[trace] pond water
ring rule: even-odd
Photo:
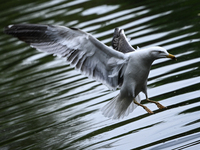
[[[168,59],[161,59],[154,62],[148,79],[148,92],[150,99],[158,101],[168,108],[164,110],[159,110],[154,104],[143,101],[141,102],[156,113],[149,115],[141,107],[137,107],[131,114],[123,119],[117,120],[108,119],[102,115],[100,109],[120,91],[111,91],[104,85],[86,77],[74,69],[62,59],[39,52],[13,37],[0,33],[0,149],[4,150],[43,149],[92,149],[113,149],[118,150],[127,149],[153,149],[157,150],[164,149],[189,149],[193,150],[200,149],[200,15],[200,0],[168,0],[164,1],[134,0],[52,0],[29,1],[21,0],[10,0],[8,1],[3,1],[0,6],[0,28],[3,32],[4,27],[10,24],[25,23],[48,24],[60,25],[79,28],[90,33],[107,45],[111,46],[112,35],[115,27],[119,27],[123,29],[133,47],[147,47],[155,45],[162,46],[177,57],[178,61],[172,61]],[[142,99],[146,98],[142,94]]]

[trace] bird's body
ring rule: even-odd
[[[144,92],[145,92],[146,83],[149,72],[149,69],[151,66],[151,63],[147,64],[148,63],[143,63],[143,59],[141,54],[140,53],[143,51],[138,51],[134,52],[130,52],[128,63],[128,64],[127,68],[131,68],[130,69],[125,71],[124,75],[124,79],[125,78],[129,80],[125,80],[121,88],[121,92],[128,91],[128,93],[127,94],[133,97],[133,98],[137,96],[141,91]],[[144,68],[148,68],[148,69],[142,69]],[[140,56],[141,55],[141,58]],[[133,66],[135,67],[132,67]]]
[[[69,28],[60,26],[44,25],[22,24],[17,25],[12,25],[5,28],[5,33],[10,34],[29,44],[33,47],[41,51],[60,56],[66,58],[69,63],[86,75],[95,79],[107,85],[109,88],[114,89],[120,88],[120,93],[102,109],[104,115],[111,118],[122,118],[132,112],[137,105],[142,106],[147,112],[152,113],[147,107],[140,104],[139,92],[143,92],[145,94],[148,101],[156,103],[159,108],[165,108],[157,102],[151,101],[148,99],[147,90],[147,80],[150,69],[153,62],[156,59],[167,57],[174,59],[176,58],[167,52],[163,47],[152,47],[135,51],[127,41],[123,30],[116,27],[112,43],[113,49],[105,45],[89,34],[78,29],[74,28]]]
[[[148,100],[147,89],[147,80],[150,70],[152,63],[155,59],[151,57],[150,50],[153,49],[163,49],[160,47],[152,47],[145,49],[131,52],[127,53],[128,57],[127,68],[125,72],[124,73],[124,79],[125,79],[120,89],[120,93],[113,100],[112,106],[118,106],[118,108],[117,109],[109,107],[104,107],[103,110],[105,116],[112,117],[114,119],[118,118],[122,118],[132,111],[137,105],[138,104],[132,103],[135,98],[138,103],[141,101],[138,94],[141,92],[145,93],[144,94]],[[131,107],[131,102],[133,105],[131,109],[130,111],[127,107]],[[112,114],[116,114],[112,116],[111,116]]]

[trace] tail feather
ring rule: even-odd
[[[133,101],[133,99],[129,97],[130,98],[125,97],[127,98],[122,98],[121,99],[120,94],[115,97],[107,104],[102,108],[102,114],[106,117],[114,119],[117,119],[124,118],[124,117],[129,115],[137,106]],[[136,100],[136,101],[140,103],[141,100],[140,99],[139,95],[135,98]]]

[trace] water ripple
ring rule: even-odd
[[[104,117],[101,113],[100,109],[115,96],[120,92],[118,91],[109,91],[107,87],[93,80],[85,77],[75,70],[62,59],[38,52],[32,48],[16,39],[0,33],[0,78],[0,149],[120,149],[183,149],[187,148],[198,149],[200,143],[199,140],[200,122],[199,118],[200,104],[200,70],[199,66],[200,62],[199,43],[199,4],[196,0],[156,2],[136,1],[100,1],[96,2],[87,0],[53,0],[49,1],[31,2],[22,0],[20,1],[9,1],[1,4],[0,19],[2,28],[10,24],[19,23],[34,23],[55,24],[80,28],[90,33],[110,47],[113,33],[115,27],[119,27],[123,28],[132,46],[146,47],[154,45],[158,45],[162,46],[177,57],[177,61],[172,61],[168,59],[161,59],[154,62],[148,80],[148,91],[149,97],[153,100],[159,101],[168,108],[164,110],[159,110],[154,104],[143,101],[141,102],[156,113],[152,115],[147,114],[143,109],[139,107],[127,117],[121,120],[112,120]],[[140,98],[144,99],[146,97],[142,94]]]

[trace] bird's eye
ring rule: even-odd
[[[162,53],[162,51],[157,51],[160,53]]]

